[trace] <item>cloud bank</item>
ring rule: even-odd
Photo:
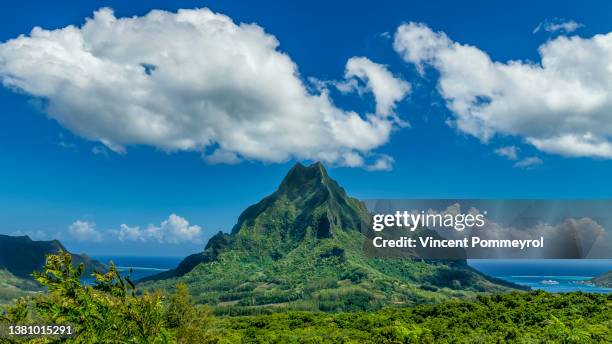
[[[68,228],[67,236],[61,232],[55,233],[53,237],[42,231],[15,232],[11,235],[29,235],[31,238],[40,240],[43,239],[49,240],[54,239],[65,238],[80,242],[107,242],[111,241],[149,243],[176,244],[188,243],[197,244],[202,243],[202,237],[204,233],[203,228],[197,225],[193,225],[185,218],[172,213],[166,220],[164,220],[158,225],[151,224],[146,227],[142,228],[138,226],[130,226],[126,224],[121,224],[119,229],[98,230],[95,223],[87,221],[79,220],[74,221]]]
[[[168,152],[184,150],[201,152],[210,163],[236,163],[244,159],[268,162],[283,162],[293,158],[319,160],[339,165],[364,167],[374,169],[378,166],[388,167],[389,157],[377,155],[374,150],[387,142],[398,121],[393,111],[396,102],[404,97],[410,86],[395,78],[382,66],[363,58],[352,60],[347,64],[347,75],[366,82],[366,89],[376,96],[376,111],[371,114],[360,114],[335,107],[325,88],[314,94],[302,81],[296,65],[289,56],[278,50],[279,41],[256,24],[236,24],[228,17],[206,9],[180,10],[176,13],[154,10],[142,17],[116,18],[111,9],[105,8],[95,12],[81,27],[71,26],[55,30],[35,28],[30,33],[0,44],[0,79],[4,86],[45,100],[47,114],[69,130],[87,139],[100,142],[115,152],[125,152],[128,145],[149,145]]]
[[[146,228],[142,229],[139,227],[131,227],[125,224],[121,225],[117,235],[118,240],[124,242],[130,241],[147,242],[151,241],[161,243],[178,244],[187,242],[196,243],[201,243],[201,238],[203,231],[201,227],[196,225],[190,225],[186,219],[175,214],[171,214],[168,219],[163,221],[160,226],[150,225]]]
[[[505,62],[493,61],[487,53],[476,47],[452,41],[445,33],[434,31],[424,24],[408,22],[397,29],[394,40],[394,48],[406,62],[414,65],[422,74],[428,66],[439,72],[438,89],[455,118],[452,123],[461,131],[474,136],[486,142],[496,135],[514,135],[522,137],[527,142],[544,152],[574,157],[612,158],[612,63],[612,33],[596,35],[589,38],[559,36],[541,45],[538,50],[541,58],[539,63],[518,60]],[[538,163],[532,159],[529,163]]]

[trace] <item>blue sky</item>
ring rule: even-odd
[[[411,126],[393,129],[387,140],[369,151],[394,158],[391,170],[373,171],[336,162],[329,162],[330,174],[357,198],[609,198],[612,191],[612,163],[606,156],[565,154],[553,149],[539,148],[527,142],[526,137],[543,138],[523,127],[511,135],[501,129],[486,142],[446,122],[459,116],[445,105],[438,86],[441,67],[434,65],[427,67],[424,75],[419,74],[415,64],[407,63],[393,47],[393,36],[399,25],[408,22],[422,23],[436,32],[444,32],[452,41],[472,45],[502,64],[512,60],[540,62],[538,47],[564,33],[533,30],[542,22],[561,23],[572,20],[583,25],[570,34],[587,38],[612,31],[612,25],[605,14],[612,12],[612,4],[604,2],[578,6],[563,2],[505,2],[492,6],[485,2],[464,2],[416,1],[408,3],[358,1],[344,4],[312,1],[299,3],[206,1],[86,2],[64,2],[45,3],[22,1],[4,6],[0,16],[0,43],[27,33],[35,26],[54,30],[71,25],[81,26],[100,7],[112,7],[116,17],[143,16],[152,9],[174,11],[179,8],[205,7],[228,16],[235,22],[255,23],[279,41],[278,50],[287,54],[296,66],[305,85],[308,77],[333,81],[343,80],[347,59],[361,55],[385,67],[395,76],[411,85],[411,92],[397,102],[393,112]],[[29,233],[42,238],[58,235],[70,250],[92,254],[161,255],[181,255],[200,250],[208,237],[220,230],[229,230],[242,210],[273,191],[295,160],[314,160],[295,156],[279,161],[248,157],[235,164],[212,164],[205,161],[198,150],[165,151],[152,144],[125,144],[125,153],[120,154],[47,116],[44,106],[47,100],[34,97],[26,91],[0,87],[0,96],[0,234]],[[143,229],[151,225],[159,229],[172,213],[201,228],[201,242],[118,241],[114,236],[122,224]],[[372,112],[376,104],[372,92],[345,94],[330,86],[330,96],[337,107],[363,114]],[[71,236],[69,228],[77,220],[92,226],[102,237],[99,241],[79,240]],[[519,155],[514,161],[495,153],[497,148],[515,146]],[[514,166],[524,158],[538,158],[542,163],[524,168]]]

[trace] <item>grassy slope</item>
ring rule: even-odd
[[[23,279],[16,277],[9,272],[5,270],[0,269],[0,304],[5,304],[12,300],[26,295],[30,292],[41,289],[36,282],[28,280]]]

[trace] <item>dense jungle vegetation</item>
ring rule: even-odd
[[[3,309],[0,318],[1,324],[74,324],[77,335],[70,339],[39,338],[26,340],[2,339],[4,343],[22,342],[43,343],[65,342],[72,343],[608,343],[612,342],[612,295],[578,293],[552,294],[540,291],[482,295],[468,300],[455,300],[429,305],[422,305],[406,308],[387,308],[372,312],[344,312],[334,313],[293,311],[252,316],[215,316],[206,305],[193,305],[186,285],[177,285],[175,293],[148,292],[138,293],[129,277],[121,277],[112,264],[107,273],[95,273],[96,281],[93,285],[82,285],[83,266],[72,267],[70,254],[49,255],[43,271],[35,274],[35,279],[48,290],[19,299]]]

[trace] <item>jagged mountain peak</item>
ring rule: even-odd
[[[310,188],[317,187],[328,187],[332,184],[337,184],[331,179],[322,163],[316,162],[308,166],[306,166],[298,162],[291,168],[280,184],[277,192],[282,192],[290,194],[298,194]]]
[[[291,232],[292,236],[299,239],[302,235],[305,228],[309,226],[317,231],[319,235],[324,237],[332,234],[332,227],[345,230],[359,230],[361,223],[367,216],[367,210],[361,202],[348,196],[343,188],[334,180],[330,177],[322,163],[316,162],[308,166],[298,163],[291,168],[274,193],[266,197],[259,202],[247,208],[240,216],[232,232],[236,233],[243,227],[252,227],[264,223],[261,219],[272,214],[275,219],[287,216],[286,227]]]
[[[299,162],[298,162],[289,170],[283,182],[295,178],[314,178],[318,179],[322,182],[324,182],[324,178],[329,178],[328,174],[324,166],[321,162],[316,162],[311,164],[307,166]]]

